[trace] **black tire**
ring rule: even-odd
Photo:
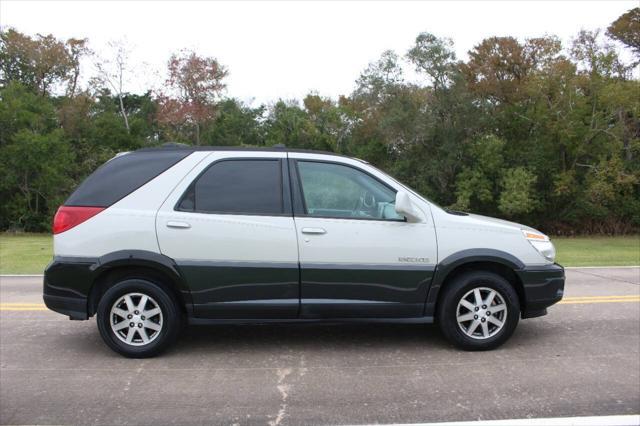
[[[118,282],[107,290],[100,300],[97,311],[97,323],[100,334],[106,344],[114,351],[129,358],[145,358],[155,356],[165,350],[176,340],[182,325],[182,314],[175,298],[171,296],[169,291],[154,282],[137,278],[132,279],[126,279]],[[117,336],[111,325],[112,318],[111,310],[114,305],[125,296],[132,293],[149,296],[150,303],[155,304],[161,311],[161,321],[159,314],[152,320],[162,324],[158,332],[145,328],[145,336],[151,341],[147,343],[141,342],[143,336],[138,332],[133,334],[138,342],[127,343]],[[125,327],[121,332],[132,332]],[[153,337],[147,336],[147,331],[153,333]],[[136,329],[136,324],[131,330]],[[116,316],[116,320],[120,318]]]
[[[469,271],[459,274],[450,282],[445,285],[438,307],[437,317],[441,331],[450,342],[459,348],[470,351],[487,350],[493,349],[503,344],[513,333],[518,323],[520,315],[520,307],[518,295],[512,285],[502,277],[489,271]],[[493,334],[486,338],[481,336],[471,337],[463,330],[463,326],[469,325],[467,331],[480,334],[482,330],[473,332],[470,327],[474,319],[462,325],[458,323],[457,317],[458,313],[458,305],[463,297],[476,288],[482,288],[494,290],[499,294],[506,307],[504,325]],[[491,307],[486,307],[487,312],[479,311],[490,316]],[[471,310],[467,311],[465,307],[465,313],[475,313]],[[486,294],[491,293],[487,290],[483,290]],[[493,315],[497,315],[494,310]]]

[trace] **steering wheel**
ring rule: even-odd
[[[357,200],[352,210],[354,216],[364,216],[371,217],[370,211],[371,213],[376,205],[376,200],[373,194],[366,190]]]

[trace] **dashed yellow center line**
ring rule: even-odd
[[[640,302],[640,295],[619,295],[617,296],[594,296],[572,297],[566,297],[561,300],[558,304],[583,304],[606,303],[619,303]]]
[[[640,295],[613,295],[609,296],[583,296],[565,297],[557,304],[587,304],[610,303],[627,303],[640,302]],[[48,309],[43,303],[0,303],[0,311],[47,311]]]
[[[44,304],[40,303],[0,303],[0,311],[44,311],[48,310]]]

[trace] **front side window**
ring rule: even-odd
[[[282,184],[282,176],[280,160],[226,160],[215,163],[204,172],[190,187],[178,205],[178,210],[210,213],[243,214],[256,214],[267,215],[283,213]]]
[[[307,161],[297,161],[306,211],[309,216],[339,218],[391,220],[405,220],[395,212],[395,200],[396,192],[368,174],[351,167],[337,164]]]

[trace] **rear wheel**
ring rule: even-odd
[[[155,356],[167,348],[176,338],[180,329],[181,317],[181,312],[174,298],[160,286],[152,282],[141,279],[126,279],[115,284],[104,294],[99,303],[97,311],[97,322],[100,333],[106,344],[115,351],[127,357],[140,358]]]
[[[520,313],[518,295],[510,283],[502,277],[494,273],[482,271],[469,271],[455,277],[444,290],[443,296],[439,303],[438,314],[439,325],[446,338],[455,345],[466,350],[487,350],[495,348],[502,344],[512,335],[519,321]]]

